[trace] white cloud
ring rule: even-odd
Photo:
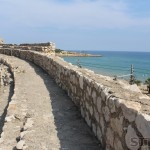
[[[54,0],[2,0],[0,7],[0,18],[1,16],[0,25],[2,27],[25,27],[54,27],[64,29],[72,28],[89,29],[114,28],[124,28],[137,26],[144,27],[150,25],[150,18],[136,18],[132,16],[128,13],[128,9],[127,4],[120,0],[115,0],[111,1],[107,0],[73,0],[68,3],[66,1],[65,3]]]
[[[0,14],[1,22],[0,26],[24,26],[33,27],[54,26],[58,28],[86,28],[90,29],[95,28],[123,28],[135,26],[146,26],[150,25],[150,18],[139,19],[134,17],[128,13],[128,8],[126,4],[121,1],[117,1],[111,0],[113,1],[101,0],[72,0],[72,2],[67,3],[59,2],[55,0],[2,0],[0,7]]]

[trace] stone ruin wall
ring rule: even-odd
[[[56,46],[55,43],[51,42],[47,42],[49,43],[41,43],[27,44],[22,44],[18,45],[14,44],[0,44],[1,47],[4,48],[20,49],[23,50],[30,50],[42,52],[55,53]]]
[[[49,75],[53,77],[56,82],[62,89],[66,91],[76,105],[77,105],[81,112],[82,117],[84,118],[88,125],[91,128],[95,135],[100,141],[106,150],[129,150],[127,149],[136,150],[140,149],[142,150],[146,150],[149,148],[145,145],[149,143],[147,143],[147,138],[150,138],[150,115],[144,114],[140,111],[140,104],[136,102],[128,101],[114,97],[111,93],[110,89],[100,83],[98,83],[90,78],[85,74],[80,72],[77,67],[70,64],[57,57],[49,56],[45,54],[40,53],[32,51],[15,50],[7,49],[0,49],[0,53],[15,56],[32,62],[44,69]],[[141,139],[145,140],[144,146],[141,147]]]

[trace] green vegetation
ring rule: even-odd
[[[55,53],[60,53],[65,50],[57,49],[56,48]]]
[[[148,78],[145,82],[147,85],[148,92],[150,95],[150,78]]]
[[[134,83],[138,85],[139,86],[140,86],[142,82],[139,80],[135,80]]]

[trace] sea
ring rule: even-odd
[[[80,66],[83,68],[87,68],[95,72],[95,73],[105,75],[114,77],[117,76],[117,77],[122,79],[129,80],[131,72],[132,72],[136,80],[139,80],[143,82],[144,83],[147,78],[150,78],[150,52],[136,52],[118,51],[75,51],[78,52],[87,53],[89,54],[102,55],[102,57],[64,57],[64,60],[78,66]]]

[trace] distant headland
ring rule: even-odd
[[[4,40],[0,39],[0,47],[7,48],[17,49],[26,50],[32,50],[40,52],[42,52],[55,55],[61,57],[102,57],[102,55],[96,55],[80,52],[76,52],[64,50],[56,48],[56,44],[54,42],[40,43],[32,43],[18,44],[20,45],[14,44],[6,44],[5,45]]]

